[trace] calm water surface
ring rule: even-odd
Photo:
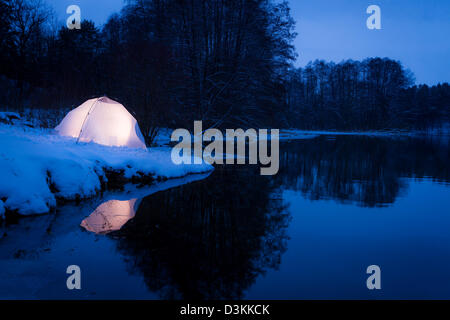
[[[0,226],[0,298],[68,298],[219,299],[242,298],[251,299],[450,298],[450,149],[448,139],[384,138],[344,136],[322,136],[307,140],[286,141],[281,144],[280,172],[274,177],[261,177],[257,166],[220,166],[210,175],[193,176],[143,188],[128,186],[123,191],[109,192],[95,199],[59,208],[56,213],[43,216],[15,219]],[[82,271],[82,291],[66,290],[66,267],[73,264],[79,265]],[[366,286],[366,267],[373,264],[381,267],[381,290],[369,291]]]

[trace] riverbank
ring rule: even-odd
[[[145,150],[103,146],[92,143],[81,143],[77,144],[75,139],[58,136],[48,129],[38,129],[21,126],[7,125],[1,124],[0,129],[0,177],[0,215],[3,211],[18,213],[22,215],[45,214],[56,206],[58,201],[73,200],[79,200],[91,197],[106,189],[130,182],[144,184],[148,184],[155,180],[163,180],[182,177],[195,173],[207,172],[213,170],[212,166],[205,163],[197,165],[174,165],[171,160],[171,149],[167,147],[149,148]]]
[[[322,130],[313,130],[291,129],[280,129],[280,138],[289,139],[304,139],[308,137],[316,137],[322,135],[347,135],[370,136],[378,136],[382,137],[395,136],[409,136],[413,137],[418,136],[450,136],[450,127],[446,127],[439,130],[438,129],[432,130],[394,130],[362,131],[344,131]]]

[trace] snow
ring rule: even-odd
[[[313,130],[309,130],[287,129],[282,130],[282,135],[287,139],[297,139],[299,136],[301,140],[302,139],[309,136],[312,137],[316,137],[322,135],[350,135],[371,136],[389,136],[400,133],[399,132],[387,131],[338,131],[316,130],[318,131]]]
[[[0,112],[0,120],[9,121],[13,119],[19,119],[21,118],[19,114],[15,112],[11,112],[3,111],[5,112]]]
[[[445,125],[443,127],[425,131],[419,130],[395,130],[373,131],[336,131],[316,130],[318,131],[311,130],[289,129],[285,129],[281,130],[280,135],[280,140],[297,139],[301,139],[314,138],[321,135],[350,135],[365,136],[380,137],[403,136],[421,136],[425,135],[432,136],[445,136],[450,135],[450,125]]]
[[[280,131],[279,138],[281,140],[300,140],[313,139],[321,135],[312,131],[309,132],[297,130],[287,130],[285,129]]]
[[[33,127],[33,125],[31,122],[24,119],[19,114],[15,112],[11,112],[3,111],[4,112],[0,112],[0,123],[3,123],[17,125]]]
[[[0,124],[0,199],[4,200],[4,207],[8,210],[12,210],[24,215],[48,213],[55,206],[57,198],[68,199],[87,198],[93,196],[101,190],[101,181],[107,181],[106,171],[123,172],[123,177],[130,180],[134,177],[150,176],[156,179],[161,179],[182,177],[189,174],[207,172],[214,169],[210,164],[175,165],[171,160],[171,148],[163,147],[144,149],[135,149],[124,147],[109,147],[91,143],[76,143],[76,139],[57,135],[52,130],[27,128]]]

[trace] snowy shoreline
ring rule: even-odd
[[[418,136],[450,136],[450,128],[446,128],[442,130],[437,130],[421,131],[417,130],[409,131],[402,130],[370,131],[341,131],[319,130],[312,130],[290,129],[280,129],[280,139],[303,139],[308,137],[313,138],[322,135],[347,135],[370,136],[388,137],[391,136],[409,136],[413,137]]]
[[[4,216],[5,212],[16,212],[23,215],[45,214],[54,208],[59,200],[79,200],[89,198],[104,190],[130,182],[148,184],[155,180],[164,180],[183,177],[191,174],[208,172],[213,170],[212,166],[205,163],[198,165],[176,165],[172,163],[170,155],[172,149],[165,147],[150,148],[146,150],[117,147],[108,147],[92,143],[82,143],[76,144],[76,139],[55,135],[52,129],[36,129],[10,125],[0,124],[0,203],[0,217]]]

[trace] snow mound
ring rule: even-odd
[[[14,112],[10,112],[4,111],[0,113],[0,123],[10,124],[15,125],[19,125],[24,126],[33,127],[33,124],[31,122],[24,119],[23,120],[19,113]]]
[[[19,114],[15,112],[11,112],[3,111],[4,112],[0,112],[0,120],[6,121],[10,121],[14,119],[19,119],[21,118]]]
[[[76,143],[76,139],[57,135],[51,130],[20,127],[5,125],[0,125],[0,190],[0,199],[4,200],[4,208],[24,215],[48,213],[56,204],[56,198],[67,199],[79,199],[91,197],[101,190],[102,182],[107,182],[107,172],[116,172],[121,174],[124,179],[132,180],[137,177],[150,177],[156,179],[163,179],[183,177],[189,174],[207,172],[213,170],[212,166],[206,163],[195,165],[175,165],[171,160],[171,148],[134,149],[123,147],[109,147],[91,143]]]

